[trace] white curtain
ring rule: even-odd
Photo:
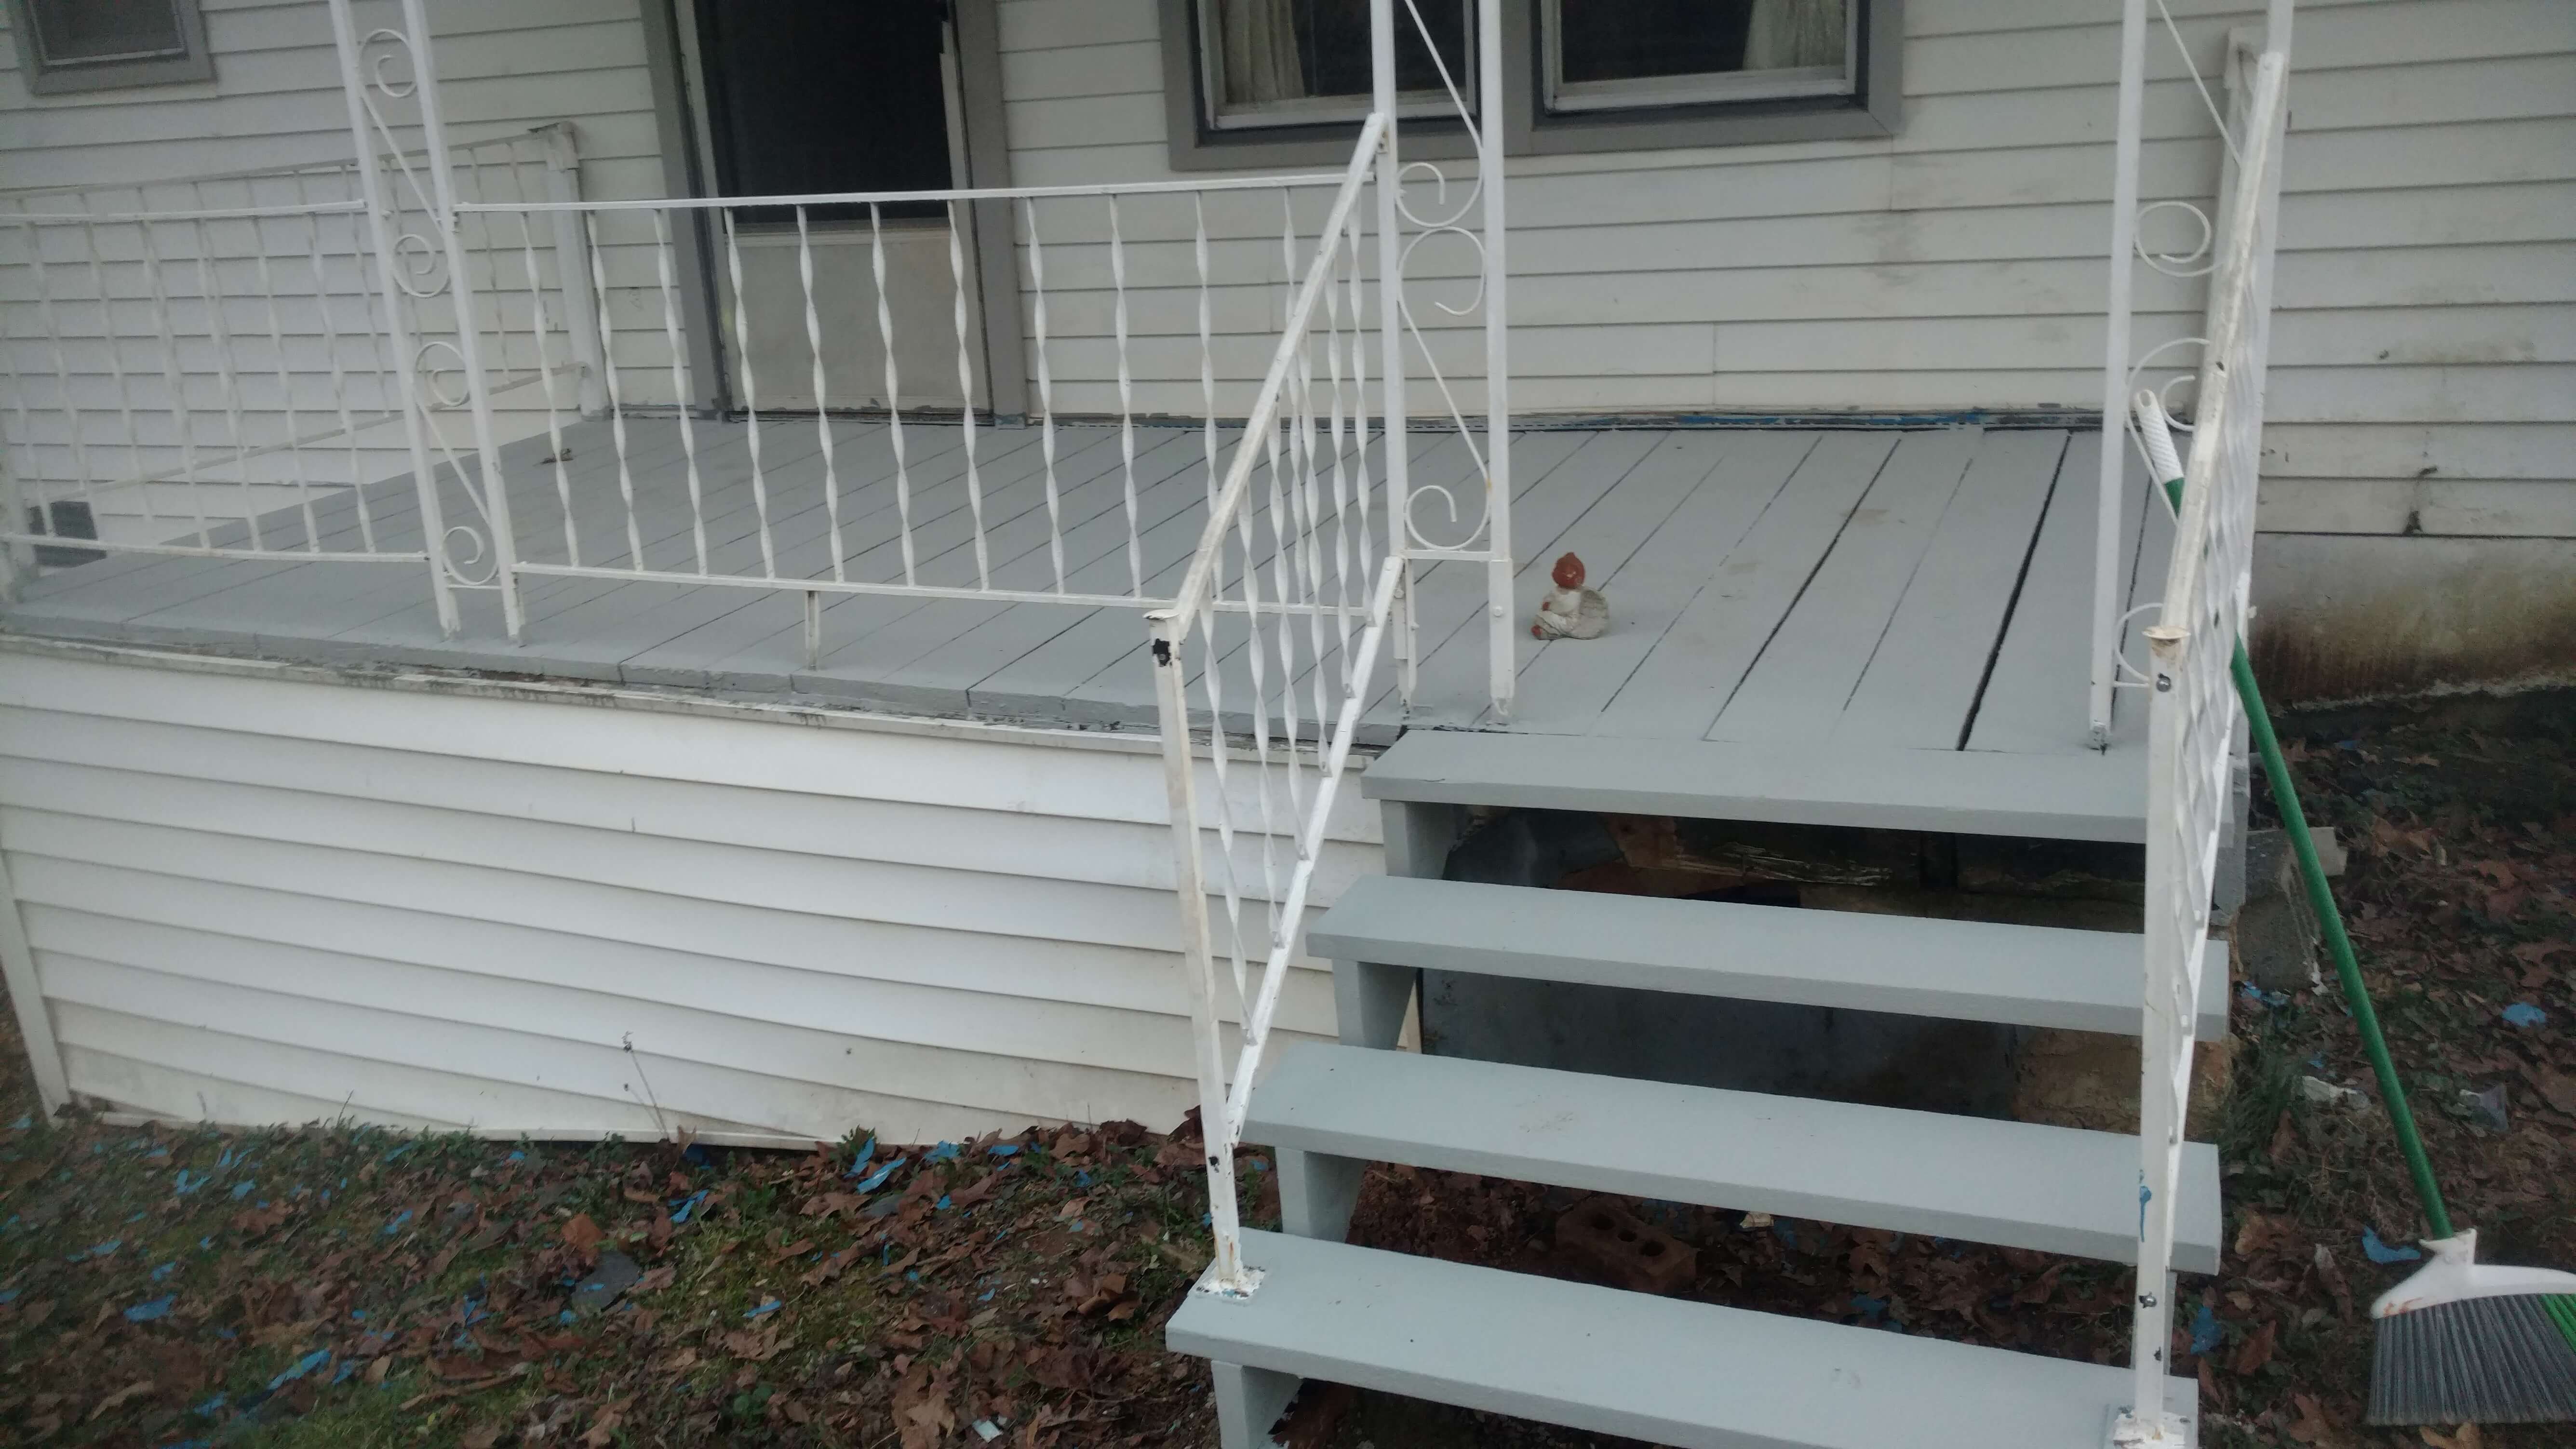
[[[1847,0],[1755,0],[1748,29],[1743,68],[1748,71],[1818,66],[1842,67],[1847,53]]]
[[[1229,106],[1255,105],[1303,98],[1307,95],[1299,58],[1293,0],[1213,0],[1218,13],[1223,84],[1222,103]]]

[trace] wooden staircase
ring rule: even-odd
[[[1362,881],[1308,929],[1309,950],[1333,960],[1342,1043],[1288,1047],[1252,1092],[1242,1137],[1277,1150],[1285,1232],[1244,1234],[1244,1260],[1260,1277],[1247,1296],[1192,1293],[1167,1328],[1171,1348],[1213,1360],[1224,1449],[1260,1446],[1302,1378],[1317,1378],[1693,1449],[2081,1449],[2104,1444],[2136,1381],[2127,1369],[1672,1299],[1356,1247],[1344,1241],[1364,1169],[1385,1162],[2134,1263],[2140,1233],[2139,1144],[2133,1136],[1531,1068],[1393,1050],[1421,968],[2020,1025],[2138,1034],[2145,967],[2140,936],[1456,883],[1438,879],[1468,805],[1493,805],[2101,841],[2143,838],[2144,784],[2136,756],[1985,757],[1957,752],[1799,753],[1745,746],[1415,731],[1375,762],[1361,782],[1385,810],[1389,876]],[[2216,1151],[2191,1144],[2177,1201],[2176,1268],[2215,1272],[2221,1227]],[[2226,969],[2211,961],[2192,1028],[2203,1041],[2226,1033]],[[2168,1401],[2192,1425],[2195,1384],[2175,1378]]]

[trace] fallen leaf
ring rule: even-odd
[[[616,1432],[623,1420],[623,1414],[614,1408],[604,1412],[580,1438],[578,1442],[590,1449],[603,1449],[614,1442]]]
[[[561,1233],[564,1243],[587,1260],[594,1258],[605,1234],[587,1214],[577,1214],[563,1225]]]
[[[814,1245],[810,1239],[800,1239],[775,1250],[772,1255],[772,1262],[782,1263],[813,1251]]]
[[[462,1449],[492,1449],[498,1442],[505,1426],[501,1422],[485,1421],[466,1431],[459,1440]]]
[[[2419,1428],[2419,1435],[2423,1443],[2435,1449],[2483,1449],[2482,1435],[2476,1424],[2464,1424],[2453,1434],[2443,1435],[2428,1427]]]
[[[738,1330],[727,1333],[723,1340],[727,1350],[735,1356],[755,1363],[764,1362],[778,1354],[785,1346],[778,1327],[770,1326],[754,1330]]]
[[[131,1384],[109,1395],[98,1404],[87,1417],[88,1421],[95,1422],[98,1418],[151,1391],[154,1386],[150,1380],[142,1380]]]
[[[2231,1364],[2231,1371],[2240,1376],[2252,1374],[2271,1361],[2277,1334],[2277,1322],[2266,1320],[2260,1329],[2246,1338]]]
[[[2293,1393],[2293,1398],[2301,1414],[2301,1419],[2286,1430],[2292,1438],[2302,1443],[2315,1443],[2331,1435],[2334,1430],[2317,1399],[2305,1393]]]
[[[643,1295],[669,1286],[675,1280],[675,1270],[666,1264],[649,1270],[626,1292],[629,1298]]]

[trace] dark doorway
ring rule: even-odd
[[[718,194],[731,196],[946,189],[953,184],[948,113],[942,63],[948,21],[942,0],[697,0],[696,19]],[[941,203],[885,206],[888,218],[942,216]],[[865,220],[864,206],[811,209],[812,220]],[[745,222],[792,221],[786,209],[750,209],[739,214]]]

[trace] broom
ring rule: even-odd
[[[2433,1236],[2421,1242],[2432,1258],[2428,1265],[2377,1299],[2371,1311],[2378,1328],[2368,1423],[2386,1425],[2576,1421],[2576,1273],[2475,1263],[2475,1229],[2455,1231],[2443,1203],[2273,729],[2241,638],[2235,645],[2230,669],[2273,797],[2298,865],[2306,896],[2332,954],[2340,981]],[[2179,513],[2185,481],[2160,402],[2152,391],[2140,391],[2133,403],[2140,438],[2170,502]]]

